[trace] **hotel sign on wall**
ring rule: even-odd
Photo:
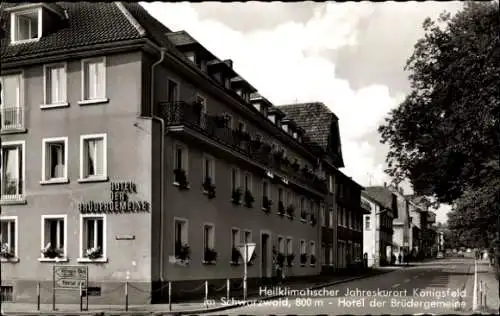
[[[150,203],[147,201],[135,201],[129,200],[129,194],[137,194],[137,187],[135,183],[131,182],[111,182],[111,197],[110,201],[92,201],[80,202],[78,206],[80,212],[84,214],[89,213],[125,213],[150,212]]]

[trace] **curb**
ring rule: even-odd
[[[227,310],[242,307],[250,304],[235,304],[227,305],[211,308],[202,309],[185,311],[171,312],[163,312],[153,315],[157,316],[164,315],[178,315],[176,316],[185,315],[196,315]],[[342,280],[334,281],[314,286],[308,288],[312,290],[319,289],[330,286],[345,283],[356,280],[368,278],[385,274],[396,271],[397,270],[389,270],[387,271],[380,271],[374,274],[358,276]],[[286,295],[275,295],[273,296],[267,296],[263,298],[251,300],[253,304],[254,302],[258,303],[271,300],[282,297],[286,297]]]
[[[105,311],[101,310],[89,311],[72,311],[28,312],[23,313],[11,312],[2,312],[1,315],[17,316],[24,315],[43,315],[47,316],[52,315],[77,316],[115,316],[124,315],[147,316],[160,316],[173,315],[177,316],[184,315],[193,315],[203,314],[233,309],[249,305],[249,303],[243,303],[241,304],[231,304],[210,308],[180,311]],[[312,290],[319,289],[330,286],[345,283],[356,280],[369,278],[385,274],[396,271],[398,271],[398,269],[385,270],[387,271],[382,270],[372,274],[357,276],[341,280],[334,281],[309,287]],[[275,299],[282,297],[286,297],[286,295],[275,295],[257,299],[249,299],[249,301],[258,303]]]

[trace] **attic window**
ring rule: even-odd
[[[11,13],[11,39],[12,43],[20,43],[25,42],[34,41],[38,40],[41,36],[41,20],[42,12],[41,8],[37,9],[25,11],[15,12]]]
[[[282,129],[286,132],[288,132],[288,125],[284,124],[283,126],[282,124]]]
[[[270,114],[268,117],[268,118],[271,122],[275,123],[275,115],[274,114]]]
[[[293,138],[297,139],[298,137],[298,136],[297,132],[293,132]]]
[[[259,111],[261,111],[261,108],[260,103],[254,103],[253,106]]]
[[[185,55],[187,59],[188,59],[192,62],[196,64],[196,56],[194,52],[187,52]]]

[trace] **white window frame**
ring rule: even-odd
[[[68,242],[67,227],[68,225],[67,214],[59,214],[57,215],[42,215],[41,218],[41,249],[44,249],[46,245],[45,234],[46,220],[50,220],[52,219],[59,220],[63,220],[64,240],[63,254],[63,258],[45,258],[42,253],[38,261],[43,262],[68,262],[68,255],[67,246]],[[83,230],[80,231],[83,232]]]
[[[253,193],[253,183],[252,174],[249,172],[244,172],[242,181],[243,186],[243,190],[244,190],[248,189],[250,193],[254,194]],[[246,180],[247,178],[248,180],[248,187],[244,187],[247,185]]]
[[[307,254],[307,244],[305,239],[300,239],[299,244],[299,251],[300,255],[305,254]]]
[[[208,154],[204,153],[202,156],[202,170],[203,174],[202,179],[202,184],[205,180],[206,174],[207,173],[205,161],[208,160],[210,165],[209,176],[211,178],[212,184],[216,185],[215,184],[215,173],[216,162],[214,157]]]
[[[1,183],[2,187],[0,192],[1,198],[2,203],[5,204],[9,202],[24,201],[25,196],[26,192],[26,165],[25,140],[19,141],[6,141],[1,143],[2,154],[1,152],[2,161],[0,161],[0,165],[2,174],[1,175],[2,179]],[[13,195],[3,195],[3,187],[5,184],[3,180],[3,174],[4,170],[3,165],[3,149],[6,147],[21,147],[21,158],[22,162],[21,169],[22,193]]]
[[[67,99],[68,80],[67,71],[67,62],[63,62],[61,63],[47,64],[43,66],[43,88],[44,86],[43,92],[44,104],[40,105],[40,108],[45,109],[52,108],[65,107],[69,106]],[[51,87],[53,78],[51,76],[49,81],[48,71],[55,68],[60,68],[60,67],[64,68],[62,82],[57,83],[63,86],[63,99],[59,102],[49,102],[48,97],[48,91]],[[61,87],[57,88],[61,90]]]
[[[1,258],[0,257],[0,262],[18,262],[19,260],[19,249],[18,238],[19,234],[18,225],[18,216],[8,216],[0,215],[0,222],[13,222],[14,224],[14,231],[15,229],[14,236],[14,242],[15,246],[14,253],[14,258],[9,259]],[[10,243],[8,243],[10,248]]]
[[[203,259],[205,259],[205,249],[211,249],[216,250],[216,239],[215,228],[215,224],[207,222],[204,222],[202,226],[202,252],[201,257],[203,262],[207,262]],[[205,229],[206,227],[210,227],[208,238],[208,245],[205,244]]]
[[[231,233],[230,237],[231,245],[231,252],[233,247],[237,249],[238,249],[239,243],[241,243],[241,229],[237,227],[231,227]],[[233,232],[236,232],[236,235],[234,239],[234,244],[233,241]]]
[[[231,192],[235,189],[241,188],[241,171],[238,167],[232,166],[230,170],[230,178]],[[233,171],[236,171],[235,178],[233,181]]]
[[[11,34],[11,44],[19,44],[33,42],[37,41],[41,38],[42,34],[42,8],[37,8],[35,9],[30,9],[11,13],[11,24],[10,28]],[[27,14],[36,12],[38,16],[38,22],[36,27],[38,28],[38,33],[36,38],[32,38],[23,40],[17,40],[18,24],[18,19],[20,15],[24,15]],[[31,28],[33,26],[30,24]]]
[[[195,52],[191,51],[185,53],[185,57],[193,63],[196,64],[197,58],[195,57],[197,57]]]
[[[315,266],[318,261],[318,259],[316,253],[316,245],[315,241],[310,241],[309,244],[309,250],[310,254],[308,255],[313,256],[314,254],[316,261],[316,263],[315,264],[311,264],[309,259],[309,262],[311,266]]]
[[[324,204],[321,204],[320,207],[320,215],[321,227],[326,227],[326,215],[325,208]]]
[[[176,235],[176,224],[177,222],[181,222],[184,224],[183,229],[185,231],[181,231],[181,243],[182,245],[187,244],[189,247],[189,220],[185,218],[175,217],[173,219],[173,226],[172,233],[173,237],[172,240],[173,252],[173,256],[175,256]]]
[[[7,105],[4,103],[5,97],[5,91],[2,89],[0,89],[0,108],[2,112],[2,118],[0,124],[2,130],[23,130],[25,125],[24,122],[25,115],[24,110],[25,109],[24,102],[25,95],[24,94],[24,87],[25,83],[24,76],[24,71],[22,70],[15,73],[10,74],[6,74],[0,77],[2,87],[5,87],[4,81],[6,77],[17,77],[17,82],[18,82],[16,90],[17,97],[16,98],[17,101],[15,105]],[[4,124],[6,115],[4,112],[7,110],[14,111],[18,117],[18,121],[8,125]]]
[[[101,133],[99,134],[88,134],[80,135],[80,158],[79,156],[80,164],[80,178],[77,182],[86,182],[103,181],[107,181],[108,179],[107,167],[108,165],[107,153],[108,149],[107,142],[107,133]],[[103,175],[95,176],[90,176],[84,177],[84,145],[86,140],[92,140],[94,139],[102,139],[103,145]]]
[[[334,261],[333,259],[334,255],[333,250],[333,246],[329,246],[331,247],[328,247],[329,261],[328,259],[329,263],[330,266],[334,266]]]
[[[189,150],[188,146],[182,143],[178,142],[174,142],[173,146],[174,158],[173,156],[174,165],[173,170],[177,169],[178,162],[177,159],[177,149],[180,148],[182,149],[182,156],[183,154],[182,161],[182,165],[181,163],[182,168],[185,172],[186,176],[187,177],[189,173]]]
[[[333,175],[331,174],[328,175],[329,181],[329,193],[333,193],[335,192],[334,179]]]
[[[331,207],[328,212],[329,216],[329,228],[333,228],[334,226],[334,211],[333,207]],[[325,210],[326,212],[326,209]]]
[[[108,262],[107,255],[107,218],[106,214],[81,214],[80,219],[79,250],[79,257],[76,262]],[[84,224],[86,219],[102,219],[103,225],[103,239],[102,256],[101,258],[93,259],[85,258],[84,255],[83,244],[83,240]]]
[[[279,235],[278,235],[276,240],[277,246],[277,252],[280,253],[286,254],[285,251],[285,240],[283,236]]]
[[[87,58],[81,60],[81,100],[78,102],[80,105],[106,103],[110,100],[107,97],[107,60],[105,55],[100,57]],[[103,82],[99,82],[103,85],[103,95],[104,96],[92,99],[87,99],[85,95],[86,95],[86,88],[85,73],[88,63],[104,63],[104,69],[102,78],[100,80]]]
[[[41,178],[42,176],[41,184],[60,183],[68,183],[68,137],[53,137],[51,138],[42,138],[42,172]],[[64,145],[64,167],[63,176],[58,178],[48,178],[49,173],[50,175],[50,170],[47,170],[47,153],[48,155],[47,149],[48,145],[55,143],[61,143],[61,141]]]
[[[241,243],[252,243],[253,241],[253,234],[251,229],[244,229],[242,230],[243,234],[239,237],[241,238]],[[245,238],[248,233],[249,237],[249,240],[247,241],[246,242]]]

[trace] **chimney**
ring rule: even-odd
[[[233,67],[233,61],[231,59],[227,59],[227,60],[222,61],[232,69]]]

